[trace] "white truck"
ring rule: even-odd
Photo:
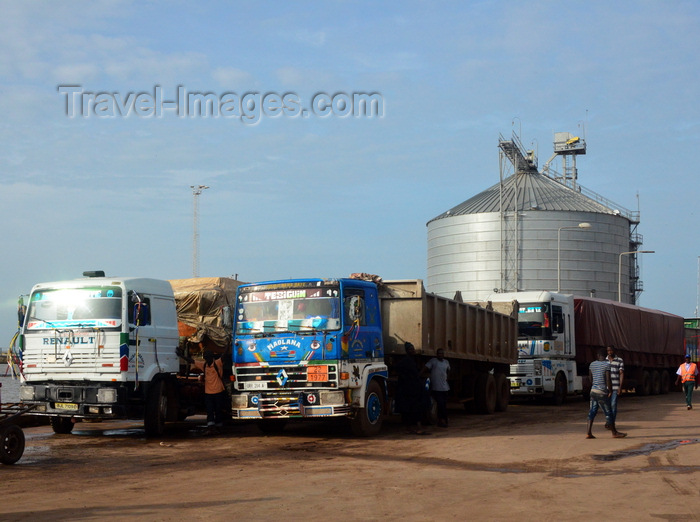
[[[640,395],[667,393],[684,350],[683,342],[684,330],[683,318],[664,312],[609,300],[545,291],[524,291],[520,292],[492,294],[487,300],[494,302],[518,302],[518,361],[510,367],[511,394],[515,397],[536,396],[550,396],[556,404],[561,404],[570,394],[586,394],[590,388],[588,368],[599,349],[612,345],[625,362],[624,388]]]
[[[203,403],[203,389],[196,376],[189,373],[189,367],[178,356],[178,321],[173,290],[168,281],[147,278],[105,277],[104,272],[83,272],[84,278],[80,279],[36,284],[31,291],[25,318],[21,327],[19,344],[22,356],[20,398],[23,403],[36,406],[34,414],[48,416],[55,433],[70,433],[77,420],[143,419],[147,436],[163,434],[166,421],[176,421],[201,410]]]

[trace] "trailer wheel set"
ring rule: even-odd
[[[25,446],[25,437],[22,428],[15,423],[16,419],[20,416],[32,410],[33,406],[29,407],[19,404],[11,403],[13,404],[0,404],[0,463],[7,465],[11,465],[15,463],[22,457]]]

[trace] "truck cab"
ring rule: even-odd
[[[166,377],[177,372],[180,364],[175,350],[178,342],[177,321],[173,293],[169,282],[155,279],[106,277],[101,273],[80,279],[36,284],[32,290],[20,334],[23,384],[20,388],[20,399],[25,403],[37,405],[34,412],[51,417],[52,426],[57,433],[71,432],[73,419],[145,418],[147,431],[159,431],[165,419],[164,401]]]
[[[235,385],[232,408],[233,419],[259,419],[266,425],[292,418],[347,417],[351,419],[353,431],[360,435],[373,435],[379,431],[386,400],[386,380],[388,373],[385,363],[380,312],[377,288],[374,283],[351,279],[302,279],[264,282],[239,286],[237,296],[234,329],[233,353]]]
[[[576,372],[575,357],[576,353],[574,317],[574,301],[572,295],[543,291],[517,292],[492,294],[488,299],[493,302],[518,301],[518,362],[510,367],[511,396],[551,396],[557,404],[562,403],[567,394],[581,391],[582,383]]]

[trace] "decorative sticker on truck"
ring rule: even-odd
[[[295,338],[291,337],[271,340],[263,339],[254,339],[237,342],[237,348],[238,356],[251,362],[266,363],[283,363],[289,360],[299,360],[308,361],[322,358],[321,352],[323,345],[321,341],[317,339]]]
[[[543,377],[551,377],[552,375],[552,361],[550,360],[543,360],[542,363],[542,373]]]
[[[145,366],[145,362],[143,357],[140,353],[138,356],[138,367],[140,368],[144,368]],[[129,367],[133,368],[136,356],[136,353],[129,358]]]
[[[86,320],[82,319],[80,320],[40,321],[31,321],[27,322],[27,330],[47,329],[48,328],[54,329],[73,328],[113,328],[118,326],[122,321],[101,319],[97,320]]]
[[[541,340],[535,339],[533,340],[522,340],[518,341],[518,356],[520,357],[549,355],[554,353],[563,352],[564,343],[557,340]]]

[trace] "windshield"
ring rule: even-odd
[[[338,330],[340,326],[340,304],[338,287],[318,286],[294,289],[258,286],[241,289],[238,301],[236,332],[242,334],[270,333],[281,332],[312,332],[320,330]]]
[[[60,289],[43,289],[36,291],[31,295],[30,302],[26,318],[26,330],[47,329],[56,329],[74,327],[112,328],[121,326],[122,320],[122,289],[117,286],[91,286],[91,287]]]
[[[519,337],[525,337],[529,338],[536,337],[541,337],[545,338],[551,336],[551,332],[549,314],[549,303],[528,303],[526,304],[520,304],[519,309],[518,319]]]

